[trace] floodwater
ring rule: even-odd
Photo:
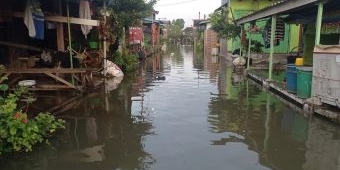
[[[51,140],[51,145],[38,147],[33,153],[26,154],[22,153],[18,156],[3,156],[0,160],[0,169],[7,170],[123,170],[220,170],[224,169],[235,170],[331,170],[340,169],[340,126],[318,117],[306,117],[299,109],[264,91],[250,80],[245,79],[242,74],[234,73],[228,62],[213,56],[194,53],[191,46],[172,46],[165,54],[151,58],[141,65],[136,73],[125,77],[121,84],[92,93],[77,100],[72,101],[55,114],[67,121],[66,129]]]

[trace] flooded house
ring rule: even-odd
[[[16,0],[14,1],[1,1],[0,24],[0,28],[2,33],[0,39],[1,58],[2,58],[1,64],[5,66],[4,76],[8,78],[9,85],[14,85],[21,81],[32,80],[31,88],[37,90],[45,90],[72,89],[81,90],[98,85],[93,79],[93,74],[103,68],[103,62],[105,57],[104,45],[105,41],[100,40],[99,26],[103,23],[103,18],[97,10],[97,1],[42,1],[36,0],[20,1]]]
[[[339,121],[340,97],[339,93],[340,79],[338,72],[340,60],[339,32],[340,10],[339,12],[340,2],[335,0],[324,1],[312,0],[314,1],[303,0],[299,1],[286,0],[276,2],[271,5],[234,20],[236,24],[244,28],[250,23],[252,28],[257,27],[262,28],[257,21],[264,21],[270,24],[268,35],[269,41],[268,73],[261,76],[258,71],[249,75],[255,79],[260,78],[263,85],[282,95],[308,112],[313,113],[317,113],[333,120]],[[285,81],[286,86],[281,86],[276,78],[274,74],[275,66],[275,61],[280,60],[280,54],[276,51],[278,41],[281,41],[281,28],[279,21],[285,24],[298,25],[300,29],[299,34],[294,38],[299,40],[296,48],[298,52],[294,58],[291,58],[289,52],[283,60],[284,75],[281,81]],[[266,32],[261,28],[261,33]],[[249,31],[248,37],[252,35]]]

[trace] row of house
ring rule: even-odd
[[[110,38],[110,30],[114,30],[112,22],[105,3],[98,0],[10,0],[0,1],[0,62],[5,68],[4,76],[10,78],[9,84],[15,84],[20,80],[17,75],[25,75],[26,78],[37,74],[41,74],[62,84],[54,87],[44,86],[43,90],[66,88],[76,89],[78,90],[82,89],[87,85],[91,86],[95,83],[88,79],[92,74],[103,68],[106,68],[106,63],[104,59],[110,57],[109,54],[113,49],[112,45],[116,43],[113,38]],[[151,49],[159,44],[160,40],[160,35],[162,31],[161,22],[155,19],[158,12],[154,11],[148,18],[141,18],[141,24],[129,29],[127,34],[125,44],[122,39],[120,45],[127,45],[132,47],[138,44],[141,46],[147,46]],[[71,75],[80,75],[74,79],[72,78],[72,82],[67,78]],[[56,61],[58,64],[59,69],[55,68]],[[59,76],[66,73],[65,77]],[[69,52],[72,51],[73,55]]]
[[[210,27],[209,22],[199,22],[204,26],[205,42],[206,46],[205,49],[206,53],[210,53],[214,47],[220,48],[220,55],[227,55],[236,51],[243,56],[248,56],[248,49],[242,48],[249,45],[250,40],[258,42],[262,45],[261,50],[268,62],[268,72],[266,82],[273,82],[273,62],[281,58],[289,64],[289,57],[294,56],[294,57],[303,58],[303,65],[307,69],[296,67],[304,71],[308,70],[308,74],[311,74],[310,79],[303,88],[309,88],[311,95],[302,99],[309,98],[314,100],[298,100],[298,103],[304,105],[312,101],[312,106],[323,104],[340,108],[340,43],[340,1],[336,0],[268,0],[221,0],[221,7],[215,10],[222,10],[232,22],[241,28],[240,38],[227,40],[217,38]],[[335,119],[340,120],[339,115],[334,114]]]
[[[340,7],[340,2],[336,0],[322,1],[315,0],[311,1],[304,0],[300,1],[286,1],[282,1],[262,10],[253,13],[236,20],[237,25],[258,20],[267,17],[274,21],[283,16],[286,23],[295,24],[299,24],[301,28],[299,36],[303,40],[299,42],[299,46],[302,46],[302,54],[304,61],[304,65],[312,66],[310,72],[309,88],[311,95],[307,97],[312,97],[312,102],[313,106],[323,104],[331,105],[340,108],[340,89],[340,76],[338,73],[340,69]],[[298,83],[302,81],[298,76]],[[309,87],[301,87],[305,89]],[[270,57],[273,57],[272,52]]]

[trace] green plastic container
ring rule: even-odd
[[[304,99],[309,98],[311,97],[311,93],[312,79],[312,74],[313,68],[311,67],[304,67],[300,66],[302,67],[297,67],[297,96]]]
[[[90,48],[93,49],[97,49],[98,47],[98,42],[96,41],[89,41],[88,43]]]

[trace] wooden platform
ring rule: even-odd
[[[31,74],[32,75],[38,75],[42,77],[51,78],[60,84],[53,83],[45,84],[41,84],[37,83],[34,87],[30,87],[31,90],[53,90],[72,89],[81,91],[89,87],[94,87],[96,83],[93,79],[93,74],[99,72],[97,71],[101,69],[89,68],[76,68],[72,69],[64,68],[31,68],[27,69],[5,69],[3,76],[9,78],[8,81],[15,83],[21,79],[23,75]],[[22,75],[20,76],[12,76],[10,79],[9,77],[14,74]]]

